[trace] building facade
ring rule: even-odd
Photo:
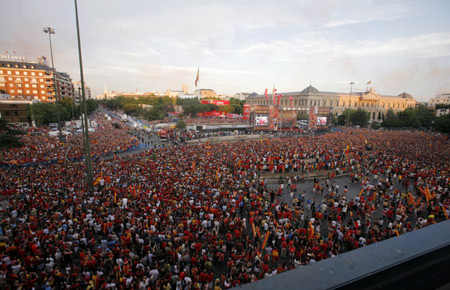
[[[356,109],[360,108],[370,113],[370,121],[382,121],[383,117],[390,108],[396,112],[415,107],[416,101],[411,95],[404,93],[397,96],[382,95],[378,94],[372,89],[362,92],[343,93],[333,92],[324,92],[310,86],[299,92],[291,92],[281,93],[280,97],[277,93],[274,99],[273,94],[250,96],[246,98],[246,102],[252,105],[271,105],[279,102],[280,111],[295,111],[300,114],[308,115],[311,107],[324,107],[329,108],[331,113],[336,116],[341,115],[345,109]]]
[[[56,101],[56,95],[61,99],[65,97],[73,97],[74,91],[72,83],[69,75],[65,73],[55,72],[42,61],[39,63],[20,61],[10,61],[0,60],[0,91],[9,94],[11,100],[24,100],[28,101],[37,100],[44,102],[52,102]]]
[[[441,116],[446,115],[450,113],[450,107],[449,109],[450,103],[450,93],[444,93],[439,95],[438,94],[435,98],[431,98],[429,102],[429,107],[435,110],[436,116]],[[437,108],[435,107],[438,105],[445,105],[445,107]]]
[[[209,97],[216,97],[217,95],[215,91],[211,89],[200,89],[200,98]],[[197,90],[195,90],[193,94],[194,95],[199,95],[199,91]]]
[[[29,127],[31,124],[31,119],[28,113],[28,108],[32,101],[18,100],[0,100],[0,118],[4,119],[9,123],[15,124],[24,127]]]
[[[446,105],[450,105],[450,93],[442,93],[444,94],[440,94],[433,98],[430,98],[429,102],[429,106],[431,107],[435,107],[438,104]]]
[[[81,88],[82,90],[81,81],[77,81],[79,82],[73,82],[74,92],[74,101],[76,104],[80,104],[82,100],[82,95]],[[91,91],[90,87],[87,86],[85,82],[85,88],[86,100],[90,99],[92,98]]]

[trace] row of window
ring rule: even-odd
[[[33,88],[37,88],[37,84],[31,84],[32,89]],[[31,86],[29,84],[25,84],[23,85],[27,88]],[[11,83],[10,82],[9,87],[14,87],[14,85],[15,84]],[[22,84],[16,84],[16,87],[22,87]],[[41,83],[40,87],[43,88],[46,86],[42,84]]]
[[[43,76],[44,74],[43,72],[39,72],[37,75],[36,72],[30,72],[24,71],[22,72],[24,76],[28,76],[29,75],[34,76],[38,75],[39,76]],[[12,71],[9,70],[5,72],[7,73],[5,74],[12,75]],[[22,71],[15,71],[15,75],[20,75],[22,74],[19,73]],[[0,74],[3,74],[3,70],[0,70]]]
[[[8,91],[10,92],[8,93],[15,94],[16,92],[16,90],[12,89]],[[19,89],[17,91],[18,94],[22,94],[23,92],[23,90]],[[32,90],[33,95],[34,94],[38,94],[38,90]],[[29,94],[32,92],[29,90],[25,90],[26,95],[27,94]],[[41,94],[45,94],[47,92],[43,90],[42,89]]]
[[[0,64],[1,67],[6,67],[10,68],[8,67],[22,68],[27,69],[25,68],[34,69],[35,67],[34,65],[30,65],[28,66],[24,64],[20,66],[19,64],[15,64],[13,65],[9,63],[3,64],[4,63]]]

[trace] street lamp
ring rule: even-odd
[[[347,120],[349,126],[350,123],[350,119],[349,121],[350,113],[351,106],[352,92],[352,87],[355,83],[353,82],[351,82],[349,83],[351,87],[350,92],[350,98],[349,105],[348,116]]]
[[[94,181],[93,176],[93,172],[91,155],[88,125],[87,116],[87,110],[85,92],[84,79],[82,61],[81,46],[79,26],[77,4],[77,0],[74,0],[75,5],[76,21],[77,32],[78,48],[79,55],[80,73],[81,82],[82,102],[82,106],[84,110],[84,125],[85,131],[84,129],[85,134],[84,138],[85,142],[85,150],[87,177],[87,181],[89,189],[92,194],[93,190],[93,183]]]
[[[49,35],[49,39],[51,56],[52,65],[53,77],[53,82],[54,82],[53,86],[54,88],[56,101],[57,109],[58,128],[59,132],[59,140],[62,141],[61,122],[60,117],[59,104],[58,97],[58,93],[56,81],[56,72],[54,66],[53,54],[52,47],[51,39],[51,35],[55,33],[54,29],[50,27],[45,27],[44,26],[43,31]]]

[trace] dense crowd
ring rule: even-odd
[[[0,237],[0,288],[5,289],[63,289],[224,289],[258,280],[415,230],[448,218],[450,197],[450,143],[443,135],[429,133],[355,130],[312,137],[285,138],[248,142],[170,146],[108,161],[98,159],[94,164],[97,191],[91,193],[86,190],[83,163],[40,165],[31,170],[18,166],[1,169],[0,194],[9,202],[3,210]],[[118,145],[123,137],[112,133],[113,129],[97,130],[105,136],[97,137],[99,152],[111,144]],[[350,193],[346,186],[340,188],[336,181],[344,178],[350,183],[358,184],[359,193]],[[276,173],[281,177],[278,185],[269,184],[267,176]],[[305,189],[302,180],[315,177],[313,186]],[[1,154],[21,159],[20,150]],[[40,139],[33,139],[36,146],[45,146]]]
[[[44,128],[40,128],[31,131],[27,131],[22,135],[21,140],[25,146],[9,150],[0,151],[0,163],[9,164],[32,164],[43,162],[65,162],[66,159],[81,159],[83,156],[83,139],[82,134],[73,132],[70,136],[65,136],[65,142],[60,142],[58,137],[48,135],[50,129]],[[121,152],[129,149],[138,144],[137,140],[128,134],[129,129],[124,126],[118,127],[114,127],[111,122],[106,121],[99,112],[91,116],[91,122],[96,125],[90,130],[96,130],[89,133],[91,145],[91,152],[92,156],[97,157],[115,152]]]

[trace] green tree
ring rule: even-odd
[[[397,117],[403,127],[407,127],[418,128],[420,127],[420,123],[418,118],[417,117],[416,112],[414,108],[408,108],[403,111],[398,112]]]
[[[23,132],[18,130],[14,130],[10,128],[8,122],[4,119],[0,118],[0,148],[5,149],[22,147],[23,145],[18,136],[18,135],[23,134]]]
[[[448,115],[444,115],[437,118],[435,122],[435,129],[438,131],[445,133],[450,134],[450,114],[446,114]]]
[[[222,106],[218,106],[220,111],[229,113],[233,113],[234,111],[234,107],[230,105],[220,105]]]
[[[183,130],[186,129],[186,124],[184,120],[185,119],[179,119],[176,125],[176,128],[179,129]]]
[[[436,116],[434,112],[423,105],[419,105],[417,109],[416,107],[416,114],[419,121],[421,127],[426,128],[430,128],[433,126],[433,122],[436,120]]]
[[[139,109],[140,108],[138,104],[130,103],[126,103],[125,105],[124,103],[123,110],[125,114],[127,114],[132,115],[136,113]]]
[[[48,125],[50,123],[54,123],[58,122],[58,118],[57,113],[56,104],[52,103],[35,103],[30,106],[30,114],[32,118],[32,120],[34,120],[38,126],[44,125]]]
[[[370,113],[367,112],[360,108],[359,107],[356,111],[350,112],[350,123],[354,125],[358,125],[362,127],[364,127],[367,125],[370,118]]]
[[[381,127],[380,123],[376,122],[372,122],[371,124],[371,128],[377,130],[375,129],[379,129]]]
[[[337,125],[342,126],[346,125],[347,121],[347,116],[343,114],[339,115],[338,114],[337,121]]]
[[[382,127],[390,128],[393,127],[401,127],[402,125],[402,121],[400,121],[395,113],[391,107],[386,113],[386,115],[382,123],[381,124]]]

